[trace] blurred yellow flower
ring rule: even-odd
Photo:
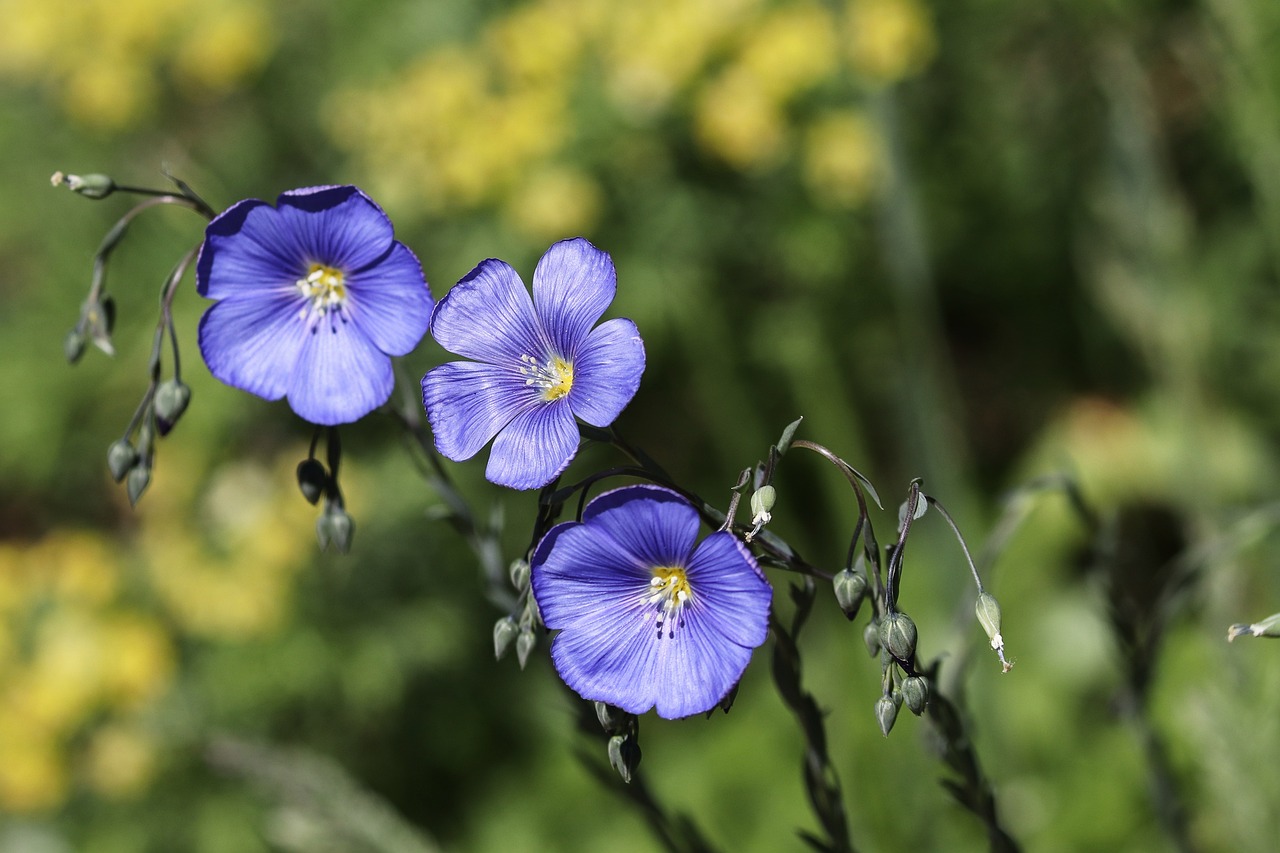
[[[873,82],[892,83],[923,70],[932,59],[936,49],[934,28],[926,10],[918,0],[849,0],[847,7],[846,30],[847,47],[850,63],[855,70]]]
[[[153,740],[144,733],[129,725],[114,723],[102,727],[94,732],[88,744],[84,762],[84,778],[89,787],[99,794],[110,799],[125,799],[141,793],[153,778],[156,767],[156,752]]]
[[[797,94],[831,76],[838,67],[836,31],[831,14],[819,3],[802,0],[777,7],[761,17],[744,36],[738,55],[738,63],[755,76],[758,86],[765,95],[779,102],[785,102]]]
[[[56,808],[65,798],[68,791],[68,776],[60,745],[50,737],[39,732],[23,729],[20,722],[8,719],[6,714],[0,709],[0,782],[0,812],[17,813],[30,813]]]
[[[115,707],[123,709],[135,709],[154,700],[172,680],[175,667],[173,643],[168,635],[156,621],[137,614],[123,613],[111,616],[102,626],[103,657],[110,663],[104,669],[101,680],[104,697]]]
[[[538,240],[552,240],[585,233],[594,225],[601,205],[600,192],[594,181],[582,171],[568,167],[547,166],[534,171],[513,191],[506,204],[506,217],[523,233]]]
[[[803,152],[803,173],[806,186],[815,199],[828,206],[850,208],[864,201],[878,179],[882,158],[877,134],[865,116],[853,110],[838,110],[817,117],[806,131]]]
[[[730,69],[708,84],[698,95],[694,115],[694,130],[699,143],[731,165],[744,170],[771,165],[781,156],[786,140],[786,124],[778,106],[762,89],[754,74],[740,67]]]
[[[196,94],[209,93],[225,94],[266,62],[274,43],[274,32],[266,11],[258,4],[221,2],[217,4],[201,5],[188,31],[177,43],[173,64],[178,81]]]

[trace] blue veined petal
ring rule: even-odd
[[[533,278],[533,296],[538,316],[559,353],[570,358],[576,357],[578,348],[612,301],[616,293],[616,271],[610,256],[581,237],[559,242],[551,246],[538,262]]]
[[[592,624],[601,620],[621,620],[627,614],[636,619],[643,619],[652,576],[651,568],[625,551],[619,543],[594,525],[567,521],[551,529],[540,543],[532,561],[538,568],[532,575],[533,592],[544,624],[551,629],[572,629],[585,623]]]
[[[425,333],[431,317],[433,302],[419,262],[414,253],[401,243],[394,241],[389,252],[373,266],[346,274],[346,285],[351,319],[378,348],[388,355],[404,355],[415,348]]]
[[[686,575],[695,598],[707,606],[699,611],[699,617],[708,634],[715,633],[734,644],[751,648],[761,645],[767,637],[768,617],[772,599],[772,590],[755,560],[742,542],[727,532],[719,531],[711,534],[700,543],[686,566]]]
[[[515,270],[501,260],[489,259],[479,264],[438,302],[431,320],[430,333],[449,352],[492,364],[519,367],[521,355],[529,355],[545,361],[550,344],[538,323],[529,294]]]
[[[224,299],[207,310],[199,325],[198,342],[203,357],[212,374],[226,384],[274,401],[285,395],[307,330],[296,314],[302,305],[291,292],[280,296],[245,297]]]
[[[695,543],[699,527],[699,516],[688,500],[670,489],[650,484],[639,484],[619,488],[603,493],[588,504],[583,514],[583,521],[607,536],[649,568],[666,565],[683,566],[687,561]]]
[[[576,420],[564,399],[550,403],[542,402],[518,414],[499,433],[495,439],[486,469],[486,478],[495,484],[522,490],[541,488],[566,469],[577,451],[579,436]]]
[[[239,202],[218,216],[209,225],[197,260],[197,291],[212,300],[276,289],[291,290],[299,278],[306,274],[306,260],[291,248],[294,238],[281,230],[277,212],[263,201],[252,199]]]
[[[634,322],[618,317],[605,322],[590,332],[573,361],[574,377],[573,386],[568,398],[575,415],[593,426],[606,427],[614,421],[635,395],[645,368],[646,359],[644,346]]]
[[[422,379],[423,402],[438,451],[452,461],[463,461],[472,457],[521,412],[541,402],[538,392],[524,385],[524,377],[511,370],[475,362],[451,362],[434,367]]]
[[[281,236],[289,239],[288,246],[308,264],[315,262],[341,269],[346,273],[363,269],[377,262],[386,254],[394,239],[392,224],[382,209],[355,186],[327,186],[300,189],[282,193],[277,200]]]
[[[393,375],[389,357],[383,353],[356,327],[330,315],[311,327],[305,334],[289,382],[287,393],[289,405],[299,416],[314,424],[330,426],[356,421],[387,401],[393,388]]]

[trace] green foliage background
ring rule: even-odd
[[[169,209],[142,218],[112,264],[117,354],[65,365],[62,336],[74,324],[98,240],[128,205],[118,196],[92,204],[47,184],[56,169],[157,186],[168,168],[217,207],[312,184],[357,182],[384,204],[439,297],[480,259],[500,256],[526,274],[552,240],[581,233],[614,256],[621,286],[612,312],[638,321],[650,358],[644,382],[619,427],[697,492],[719,500],[791,420],[861,468],[894,506],[913,476],[945,503],[975,546],[988,536],[1008,491],[1046,472],[1069,471],[1104,519],[1152,519],[1134,563],[1150,574],[1174,558],[1195,571],[1186,593],[1158,607],[1170,627],[1155,664],[1148,720],[1166,744],[1199,850],[1268,849],[1280,832],[1280,670],[1266,641],[1224,642],[1226,626],[1280,610],[1274,527],[1280,419],[1280,6],[1268,0],[1079,0],[1068,2],[861,0],[639,0],[625,7],[589,0],[226,3],[3,0],[0,12],[0,606],[0,851],[537,850],[657,850],[637,812],[595,780],[603,743],[577,730],[581,704],[558,683],[541,647],[526,671],[491,656],[492,605],[470,551],[431,514],[438,501],[412,469],[392,419],[378,415],[344,433],[348,503],[359,527],[351,556],[319,555],[291,474],[311,435],[287,410],[218,385],[199,362],[194,333],[204,302],[186,285],[175,303],[193,407],[161,446],[154,484],[134,512],[102,464],[143,390],[156,295],[175,259],[201,236],[199,219]],[[1031,851],[1169,849],[1148,793],[1142,734],[1122,705],[1124,677],[1103,584],[1082,558],[1090,544],[1060,495],[1041,495],[991,571],[1016,669],[1003,676],[972,619],[969,576],[943,525],[927,515],[907,563],[902,602],[920,626],[922,654],[960,672],[978,746],[1011,832]],[[946,796],[925,723],[905,716],[886,740],[871,713],[880,682],[860,636],[826,597],[802,641],[806,684],[822,702],[859,849],[983,849],[982,829]],[[666,807],[692,816],[725,851],[799,849],[796,828],[813,828],[800,783],[800,736],[771,687],[766,649],[755,659],[729,716],[644,724],[642,773]],[[774,526],[815,564],[839,567],[856,507],[833,472],[787,456]],[[477,461],[451,468],[474,505],[503,513],[510,556],[523,548],[533,497],[488,488]],[[413,377],[447,357],[428,340],[404,364]]]

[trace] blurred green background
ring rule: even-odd
[[[127,184],[160,185],[167,168],[218,207],[312,184],[358,183],[384,206],[420,259],[437,298],[482,258],[502,257],[526,275],[551,241],[581,233],[615,257],[620,292],[611,312],[638,322],[650,357],[643,386],[618,426],[689,486],[725,506],[731,485],[792,420],[870,475],[890,508],[877,522],[886,540],[909,478],[920,476],[979,547],[997,522],[1006,491],[1048,472],[1069,471],[1136,567],[1136,588],[1159,591],[1171,563],[1184,571],[1179,595],[1139,597],[1135,621],[1168,627],[1145,659],[1153,672],[1145,715],[1126,705],[1125,643],[1116,637],[1116,584],[1088,567],[1088,534],[1058,494],[1038,495],[986,580],[1002,603],[1014,671],[1002,676],[971,616],[972,588],[959,552],[940,520],[926,515],[909,554],[901,601],[920,626],[922,654],[956,674],[1008,829],[1031,851],[1172,849],[1151,801],[1144,737],[1160,738],[1198,850],[1269,850],[1280,835],[1280,650],[1264,641],[1225,642],[1226,625],[1280,611],[1275,473],[1280,462],[1280,5],[1270,0],[631,0],[427,1],[0,0],[0,852],[309,850],[646,851],[659,848],[634,809],[594,780],[603,742],[576,731],[580,704],[560,686],[540,646],[526,671],[491,657],[492,606],[471,552],[431,514],[440,501],[413,472],[392,419],[378,415],[344,432],[346,501],[359,526],[351,556],[317,553],[311,509],[292,482],[311,435],[287,410],[216,384],[199,361],[194,330],[205,304],[188,282],[175,301],[193,407],[161,447],[153,484],[134,511],[103,464],[143,391],[157,295],[174,261],[200,238],[202,221],[181,209],[144,215],[113,260],[107,286],[118,302],[117,354],[66,365],[61,346],[88,288],[93,250],[129,200],[87,201],[48,186],[51,172],[107,172]],[[816,827],[801,790],[801,736],[771,686],[767,647],[754,659],[731,715],[672,723],[644,718],[642,772],[665,807],[690,815],[724,851],[798,850],[795,829]],[[947,797],[926,724],[905,714],[887,740],[873,718],[880,671],[825,593],[802,642],[806,684],[823,706],[859,849],[984,849],[981,826]],[[817,565],[839,567],[857,508],[836,472],[793,454],[782,466],[775,528]],[[509,559],[525,545],[534,497],[489,488],[476,461],[450,468],[480,513],[504,512]],[[429,339],[405,364],[415,377],[446,357]],[[591,450],[574,470],[613,462]]]

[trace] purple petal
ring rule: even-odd
[[[698,609],[700,621],[705,619],[706,630],[721,636],[730,643],[750,648],[762,645],[768,632],[768,616],[772,599],[772,590],[756,562],[742,542],[727,532],[714,532],[700,543],[685,570],[694,598],[706,606]]]
[[[533,355],[543,362],[550,346],[537,321],[529,295],[515,269],[499,259],[484,260],[454,286],[437,305],[431,320],[430,333],[447,351],[491,364],[518,367],[521,355]]]
[[[551,246],[538,262],[533,279],[533,292],[537,313],[552,342],[560,354],[573,358],[592,327],[611,303],[616,292],[616,271],[610,256],[581,237],[559,242]]]
[[[418,260],[411,250],[399,242],[394,242],[389,253],[372,266],[347,275],[348,306],[353,320],[361,330],[380,350],[389,355],[403,355],[415,348],[425,334],[434,304]]]
[[[493,445],[486,471],[486,479],[496,484],[519,490],[541,488],[565,470],[577,451],[579,435],[576,421],[565,400],[548,403],[539,401],[537,405],[520,413],[498,433]]]
[[[591,331],[573,361],[574,379],[568,399],[575,414],[593,426],[605,427],[612,423],[631,400],[638,389],[646,363],[644,346],[634,322],[621,318],[607,321]]]
[[[283,193],[278,200],[279,233],[290,252],[304,261],[304,266],[316,262],[341,269],[347,274],[371,266],[386,254],[394,239],[392,224],[382,209],[360,190],[352,186],[306,188]]]
[[[306,273],[306,262],[292,248],[293,236],[281,231],[278,213],[263,201],[252,199],[237,203],[213,220],[207,228],[197,263],[197,291],[210,299],[221,299],[236,295],[294,288],[296,281]]]
[[[357,327],[331,316],[323,319],[306,333],[289,381],[288,402],[297,414],[313,424],[334,425],[355,421],[387,401],[393,386],[393,376],[389,357],[378,349]]]
[[[683,566],[687,563],[699,530],[699,517],[693,506],[676,492],[656,485],[643,484],[622,487],[602,494],[590,502],[583,513],[583,520],[616,542],[618,548],[624,549],[638,561],[651,569],[657,566]]]
[[[261,296],[224,299],[208,309],[200,322],[198,340],[202,355],[211,373],[223,383],[275,401],[285,395],[306,333],[306,325],[298,320],[299,301],[291,293],[281,297]]]
[[[512,370],[474,362],[451,362],[433,368],[422,379],[423,402],[433,433],[437,450],[445,457],[454,461],[463,461],[472,457],[520,412],[540,403],[540,394],[524,385],[524,377]]]
[[[576,522],[567,522],[552,529],[540,544],[533,560],[532,586],[544,624],[551,629],[571,629],[584,624],[591,625],[602,619],[617,619],[620,613],[633,610],[635,618],[641,618],[652,575],[651,568],[621,550],[616,541],[595,526]]]

